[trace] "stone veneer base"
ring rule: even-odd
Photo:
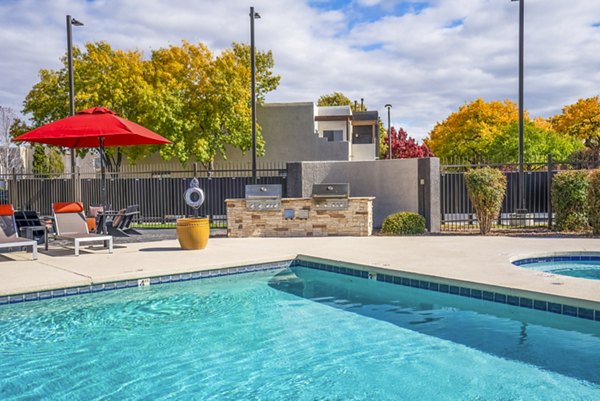
[[[297,237],[342,236],[368,236],[372,234],[373,222],[373,197],[350,197],[349,206],[347,210],[315,210],[314,203],[311,198],[282,198],[282,210],[266,211],[256,211],[246,209],[246,199],[229,199],[225,201],[227,208],[227,224],[229,237]]]

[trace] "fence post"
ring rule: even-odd
[[[9,197],[8,201],[14,205],[16,204],[19,208],[21,206],[19,202],[17,202],[17,198],[20,201],[21,196],[17,187],[17,178],[16,169],[17,168],[13,167],[12,172],[12,182],[11,189],[13,190],[9,190]]]
[[[552,215],[553,211],[552,210],[552,184],[553,166],[553,162],[552,153],[548,154],[547,163],[547,195],[548,203],[547,207],[548,213],[548,227],[551,231],[553,222]]]

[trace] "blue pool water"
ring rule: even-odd
[[[528,260],[518,261],[515,263],[520,267],[533,269],[554,274],[596,280],[600,280],[600,257],[570,256],[564,256],[560,257],[534,258]]]
[[[0,307],[0,400],[138,400],[493,400],[600,400],[600,323],[591,321],[395,285],[300,267],[282,270],[8,305]]]

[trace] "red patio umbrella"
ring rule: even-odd
[[[25,141],[72,148],[99,148],[101,155],[101,163],[103,200],[106,204],[105,170],[104,163],[104,146],[122,146],[168,144],[173,143],[168,140],[142,126],[118,116],[108,108],[102,107],[95,107],[81,111],[74,115],[42,126],[17,137],[12,141]]]
[[[27,141],[72,148],[89,148],[107,146],[130,146],[137,145],[170,144],[170,141],[144,127],[120,117],[108,108],[100,107],[96,107],[81,111],[74,115],[42,126],[13,139],[15,141]]]

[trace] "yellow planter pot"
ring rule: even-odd
[[[178,219],[176,227],[177,235],[181,248],[185,250],[196,250],[205,248],[209,239],[210,231],[209,218],[184,218],[182,219]]]

